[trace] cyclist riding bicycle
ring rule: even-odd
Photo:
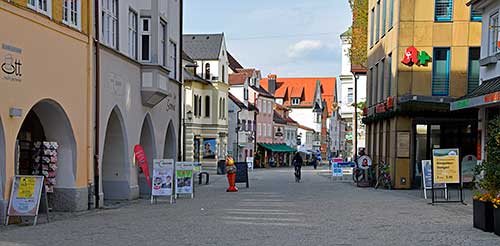
[[[303,160],[300,154],[298,153],[296,153],[293,159],[293,163],[295,172],[295,176],[296,182],[300,182],[301,176],[301,167],[303,163]]]

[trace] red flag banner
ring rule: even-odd
[[[134,148],[134,152],[137,163],[138,161],[139,166],[142,170],[145,176],[149,186],[150,185],[151,185],[149,170],[147,159],[145,152],[142,146],[140,145],[135,145]]]

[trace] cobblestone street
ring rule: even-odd
[[[240,193],[225,193],[226,179],[222,176],[214,176],[210,185],[197,187],[195,200],[181,198],[173,206],[166,203],[151,205],[145,200],[135,201],[115,209],[98,210],[74,216],[63,216],[54,222],[33,227],[29,226],[10,226],[0,231],[0,245],[208,245],[500,245],[500,238],[490,233],[485,233],[472,228],[472,206],[453,204],[431,206],[424,200],[409,194],[407,191],[391,191],[356,188],[352,183],[332,182],[324,171],[314,171],[307,167],[303,172],[303,183],[294,183],[291,169],[256,170],[251,174],[250,189],[240,188]],[[40,220],[44,222],[43,214]]]

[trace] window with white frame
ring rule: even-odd
[[[170,77],[176,79],[177,77],[177,63],[176,65],[177,57],[177,47],[176,43],[171,40],[169,42],[169,53],[168,51],[169,59],[169,66],[171,71],[170,73]]]
[[[348,88],[347,99],[347,103],[350,104],[353,102],[353,88]]]
[[[50,0],[28,0],[27,5],[30,8],[34,10],[50,17],[51,17],[51,7],[52,1]]]
[[[141,18],[141,61],[150,62],[151,60],[151,19],[149,18]]]
[[[300,105],[300,98],[292,98],[291,103],[291,105]]]
[[[493,27],[494,28],[489,28],[489,47],[488,52],[489,50],[489,55],[495,55],[498,51],[499,32],[497,27],[499,26],[499,13],[497,12],[489,17],[489,27]]]
[[[159,43],[158,60],[158,64],[163,65],[161,66],[166,66],[166,55],[165,57],[166,49],[166,40],[167,28],[167,24],[165,23],[166,22],[160,21],[159,40],[160,41]]]
[[[102,0],[102,40],[104,44],[109,46],[113,48],[117,48],[118,24],[118,0]]]
[[[62,22],[65,24],[69,26],[80,30],[81,28],[81,1],[79,0],[64,0],[63,3],[63,11]]]
[[[129,56],[135,59],[137,59],[137,49],[138,31],[138,27],[137,29],[138,23],[138,17],[136,12],[130,9],[128,19],[129,23],[128,28],[128,36]]]

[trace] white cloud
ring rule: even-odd
[[[323,48],[324,46],[321,41],[317,40],[302,40],[290,46],[288,52],[288,56],[291,58],[297,58],[302,57],[314,52]]]

